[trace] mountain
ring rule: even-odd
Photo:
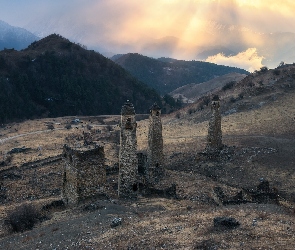
[[[36,117],[52,117],[74,115],[119,114],[122,104],[128,99],[134,104],[137,113],[146,112],[151,105],[156,101],[160,103],[160,97],[156,92],[127,73],[123,68],[96,52],[87,50],[58,35],[54,34],[31,44],[29,47],[21,51],[17,51],[12,49],[0,51],[0,120],[3,122]]]
[[[244,74],[248,74],[248,72],[242,69],[232,67],[217,65],[212,63],[196,61],[187,61],[168,58],[162,58],[156,59],[134,53],[130,53],[112,58],[113,60],[128,71],[134,76],[146,84],[163,94],[168,93],[184,85],[192,83],[199,83],[204,82],[219,76],[234,72]]]
[[[233,84],[240,81],[246,77],[248,75],[244,74],[234,73],[231,73],[227,74],[199,84],[195,84],[193,83],[185,85],[169,93],[169,95],[173,96],[173,98],[178,99],[181,97],[182,101],[185,102],[192,103],[197,100],[200,96],[210,93],[212,91],[220,90],[220,89],[224,88],[224,86],[231,83]]]
[[[250,74],[239,81],[232,81],[227,83],[222,87],[215,88],[208,92],[203,94],[196,100],[181,110],[176,111],[180,114],[177,116],[194,122],[203,122],[209,119],[211,114],[209,105],[213,96],[218,95],[221,102],[221,107],[220,109],[222,116],[235,115],[235,121],[232,121],[232,124],[238,124],[239,128],[233,127],[228,123],[229,129],[225,132],[240,134],[243,128],[249,134],[256,132],[271,135],[278,133],[285,134],[291,133],[294,134],[293,117],[295,91],[295,64],[286,64],[270,70],[263,68],[260,71]],[[243,113],[243,120],[241,120],[241,113]]]
[[[53,18],[53,16],[39,17],[28,23],[24,26],[38,36],[42,37],[49,34],[56,33],[61,34],[75,42],[84,44],[89,48],[93,49],[109,57],[112,53],[116,54],[121,53],[135,52],[156,58],[161,57],[171,57],[186,60],[206,60],[209,56],[213,56],[221,53],[225,56],[234,56],[251,48],[255,48],[262,64],[274,69],[281,61],[288,63],[293,63],[294,53],[295,33],[289,32],[279,32],[275,29],[268,29],[267,32],[254,28],[248,23],[238,23],[233,20],[226,22],[223,19],[214,21],[212,19],[200,20],[200,27],[192,30],[188,34],[176,33],[170,33],[162,36],[148,32],[144,35],[136,36],[137,32],[132,33],[133,40],[124,40],[128,37],[129,29],[122,38],[118,38],[116,34],[124,31],[115,29],[121,26],[115,25],[111,31],[106,25],[106,23],[99,20],[95,22],[91,22],[77,18],[73,13],[68,12],[60,18]],[[229,65],[240,65],[234,59]],[[241,58],[241,60],[249,60],[249,58]],[[255,70],[260,68],[255,65]],[[245,65],[247,71],[250,68]]]
[[[2,50],[5,48],[11,49],[12,48],[17,49],[15,50],[20,50],[25,48],[34,41],[39,40],[39,38],[30,32],[22,28],[12,26],[0,20],[0,50]]]

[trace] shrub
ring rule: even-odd
[[[222,87],[222,90],[225,91],[229,89],[232,89],[234,86],[236,82],[234,81],[230,81],[232,82],[229,82]]]
[[[70,129],[72,128],[71,124],[68,124],[64,127],[69,130]]]
[[[192,108],[188,109],[187,113],[188,111],[188,114],[191,114],[195,112],[196,111]]]
[[[250,87],[254,87],[256,85],[252,82],[249,82],[248,85]]]
[[[37,209],[31,205],[25,204],[16,208],[12,211],[8,213],[7,218],[5,221],[5,225],[9,228],[10,231],[15,232],[22,232],[27,230],[31,230],[38,221],[39,221],[40,215],[39,211],[35,210]]]
[[[238,100],[233,97],[231,97],[230,100],[230,102],[234,103]]]
[[[267,72],[268,71],[268,67],[264,66],[260,68],[260,72]]]
[[[274,71],[273,69],[273,74],[276,75],[280,75],[280,70],[279,69],[275,69]]]
[[[205,105],[203,106],[208,106],[210,104],[211,100],[212,99],[208,96],[204,96],[202,99],[202,102],[201,100],[200,106]]]
[[[47,124],[47,129],[53,130],[55,128],[53,124]]]
[[[243,99],[244,98],[244,94],[242,93],[241,93],[238,95],[239,99]]]
[[[177,113],[175,116],[175,118],[179,119],[181,117],[180,113]]]
[[[113,126],[109,125],[106,126],[107,131],[111,132],[112,130],[113,132]]]
[[[93,127],[89,124],[86,125],[86,126],[88,130],[91,130],[92,128]]]
[[[0,161],[0,166],[6,166],[10,164],[12,160],[13,156],[9,154],[7,154],[3,157],[3,161]]]

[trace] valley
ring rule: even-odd
[[[3,225],[0,233],[0,245],[2,249],[131,249],[294,249],[295,219],[294,215],[295,195],[295,177],[294,164],[295,160],[294,97],[295,93],[294,66],[290,65],[279,69],[279,75],[272,70],[252,74],[229,88],[212,90],[210,96],[218,94],[221,100],[222,128],[223,142],[226,146],[216,158],[207,158],[204,152],[207,143],[208,123],[211,113],[210,103],[204,96],[192,104],[171,114],[162,116],[164,148],[165,175],[162,181],[164,185],[176,184],[176,197],[167,197],[159,195],[146,196],[140,194],[137,200],[120,199],[117,195],[117,174],[116,165],[118,161],[119,143],[119,125],[120,116],[90,116],[47,118],[3,125],[0,130],[2,140],[0,146],[3,162],[1,166],[1,226],[8,212],[23,203],[33,204],[45,213],[48,219],[38,222],[31,231],[9,234]],[[74,207],[65,207],[61,205],[51,206],[52,202],[60,200],[61,196],[63,163],[61,156],[64,143],[75,145],[82,144],[84,132],[91,132],[93,141],[104,146],[107,169],[107,182],[104,196],[97,199],[87,200]],[[144,153],[147,149],[148,119],[139,116],[137,123],[137,150]],[[218,217],[236,218],[240,225],[232,228],[215,226],[214,219]],[[259,196],[259,184],[269,182],[269,190],[263,196]],[[114,218],[121,218],[121,225],[111,227]],[[14,153],[6,153],[16,148],[24,150]],[[235,198],[239,193],[243,195],[239,199]],[[79,119],[79,123],[73,123],[74,119]],[[48,130],[49,123],[54,127]],[[11,156],[10,160],[6,162],[7,156]]]

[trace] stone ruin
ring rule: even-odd
[[[82,151],[84,150],[79,150],[73,149],[65,145],[63,151],[64,166],[63,175],[62,198],[65,204],[69,205],[78,203],[86,199],[98,196],[103,194],[104,188],[106,181],[106,171],[105,164],[104,147],[96,145],[93,149]]]
[[[148,141],[148,154],[146,155],[141,152],[137,152],[136,129],[135,113],[133,105],[129,102],[126,102],[122,108],[121,115],[121,138],[120,143],[119,166],[118,193],[119,197],[132,198],[136,198],[139,192],[144,195],[158,195],[166,197],[176,197],[176,185],[172,185],[171,187],[156,187],[159,181],[164,174],[163,161],[163,141],[162,134],[161,111],[160,107],[155,103],[150,110]]]
[[[133,104],[128,101],[122,106],[121,113],[121,120],[120,125],[121,129],[120,136],[119,166],[118,183],[118,196],[121,198],[137,198],[139,190],[144,194],[159,194],[165,196],[176,196],[176,185],[163,189],[157,189],[155,186],[164,174],[163,161],[163,141],[162,134],[161,111],[160,107],[155,103],[150,109],[148,143],[148,156],[143,153],[137,152],[137,145],[136,130],[137,124],[135,118],[135,112]],[[104,153],[104,148],[97,146],[94,149],[80,150],[73,149],[65,145],[63,154],[64,164],[64,172],[62,194],[65,204],[76,204],[80,201],[103,193],[103,188],[106,183],[106,171]]]
[[[221,121],[220,106],[219,98],[217,95],[213,97],[211,104],[211,109],[212,113],[211,117],[209,121],[208,133],[207,140],[206,152],[210,154],[211,153],[215,153],[219,151],[223,148],[222,139]]]
[[[159,106],[155,103],[150,109],[149,123],[148,142],[148,152],[146,176],[147,182],[149,185],[153,185],[158,182],[158,181],[163,175],[164,170],[163,169],[163,144],[162,129],[161,114],[161,110]]]
[[[133,198],[137,198],[138,188],[138,168],[137,145],[136,130],[137,124],[135,118],[135,111],[132,103],[128,101],[122,106],[121,113],[121,121],[120,125],[121,129],[120,138],[119,164],[118,190],[119,197]]]

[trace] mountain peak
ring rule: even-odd
[[[34,41],[38,40],[39,38],[35,36],[35,35],[28,31],[23,28],[12,26],[4,21],[0,20],[0,50],[7,48],[11,49],[12,48],[19,50],[26,48],[28,45]]]
[[[41,39],[41,40],[33,42],[31,45],[29,45],[27,49],[24,50],[39,50],[41,49],[42,51],[47,50],[51,50],[58,51],[70,49],[74,47],[77,49],[81,49],[83,46],[79,44],[76,44],[71,42],[67,39],[58,34],[51,34],[46,37]]]
[[[110,114],[119,114],[123,101],[128,99],[135,105],[138,112],[146,112],[149,106],[156,101],[160,103],[161,99],[156,92],[128,74],[124,69],[110,60],[95,52],[90,50],[86,50],[82,45],[76,44],[61,36],[56,34],[52,34],[36,42],[34,42],[26,49],[21,51],[11,50],[6,50],[0,51],[0,106],[5,108],[0,113],[0,122],[4,122],[35,117],[52,117],[68,115],[87,115]],[[11,110],[17,110],[13,113]]]

